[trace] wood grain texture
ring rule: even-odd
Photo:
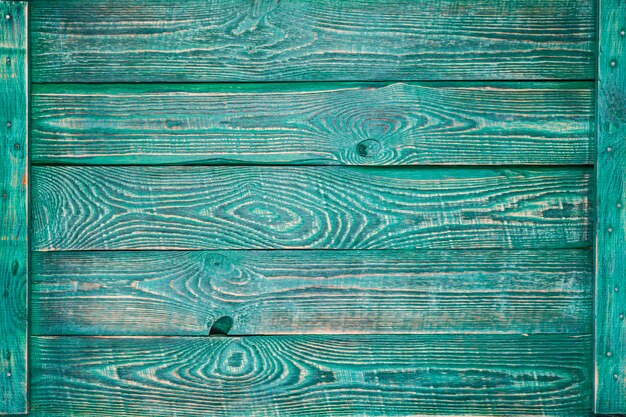
[[[593,79],[594,72],[595,34],[596,25],[595,2],[591,0],[405,0],[291,1],[265,0],[188,0],[184,2],[165,0],[66,0],[62,1],[32,0],[32,39],[33,81],[42,82],[299,81],[333,81],[460,79]]]
[[[28,14],[27,3],[0,0],[0,414],[25,414],[27,410],[27,397],[28,261],[28,106],[27,20]]]
[[[392,249],[427,248],[548,248],[590,247],[592,234],[590,190],[592,170],[585,168],[501,169],[430,169],[334,167],[53,167],[34,166],[32,182],[32,249],[37,250],[165,249]]]
[[[322,336],[163,338],[74,338],[34,337],[32,342],[33,370],[33,415],[56,416],[60,415],[141,416],[410,416],[420,415],[577,416],[589,415],[591,404],[591,336],[539,335],[526,337],[519,335],[352,335],[348,336]]]
[[[234,319],[229,335],[273,334],[422,333],[592,333],[592,250],[524,251],[369,251],[224,251],[34,252],[32,259],[32,333],[38,335],[206,335],[214,322],[225,315]]]
[[[600,18],[597,102],[598,153],[597,160],[597,196],[598,202],[596,244],[597,251],[596,268],[596,386],[595,400],[597,413],[626,413],[626,294],[626,207],[626,68],[626,5],[623,1],[611,0],[600,0]]]
[[[405,165],[430,164],[472,165],[527,164],[594,164],[594,91],[592,83],[515,83],[343,84],[288,83],[284,84],[106,85],[36,85],[32,97],[32,159],[33,163],[112,164],[249,163],[292,164]]]

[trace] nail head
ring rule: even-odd
[[[20,145],[17,143],[14,144],[14,149],[17,150],[21,149],[20,148]]]
[[[9,371],[7,374],[7,378],[8,376],[10,378],[12,375],[11,371],[10,373]]]
[[[611,234],[613,230],[610,226],[608,229],[609,234],[610,232]]]
[[[616,286],[614,289],[615,292],[618,292],[619,290],[618,286],[617,288]]]
[[[612,151],[612,147],[607,147],[606,151],[607,149],[607,152],[611,152]]]
[[[619,317],[622,321],[624,318],[624,314],[620,314]]]
[[[626,32],[623,30],[621,30],[620,33],[621,36],[625,36],[626,34]]]
[[[9,128],[13,127],[12,126],[12,123],[11,122],[7,122],[6,126]]]
[[[11,19],[11,15],[10,14],[6,14],[5,17],[6,20],[10,20]]]
[[[617,66],[616,65],[616,61],[614,60],[610,62],[610,66],[613,67]]]
[[[614,374],[613,377],[613,378],[617,380],[619,378],[618,374]]]
[[[617,203],[617,208],[621,208],[622,206],[622,204],[621,203]]]
[[[606,353],[607,358],[608,357],[611,357],[612,355],[612,354],[610,351]]]

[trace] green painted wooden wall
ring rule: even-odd
[[[18,336],[0,345],[24,355],[13,359],[22,372],[0,380],[0,414],[26,412],[34,416],[589,416],[598,413],[626,413],[624,278],[623,150],[625,71],[622,62],[626,6],[622,0],[219,0],[30,0],[26,3],[1,0],[0,7],[22,7],[22,43],[7,46],[7,24],[0,31],[0,53],[16,51],[21,58],[17,82],[0,67],[0,83],[21,88],[2,97],[7,109],[23,109],[12,130],[2,135],[3,187],[23,193],[1,207],[29,222],[15,238],[0,240],[1,309],[19,299],[12,321],[0,317],[0,330]],[[7,241],[27,261],[11,277]],[[25,143],[19,156],[10,141],[17,128]],[[31,172],[25,184],[8,181],[28,168]],[[16,225],[3,219],[2,234],[14,233]]]

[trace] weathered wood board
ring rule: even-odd
[[[293,336],[182,338],[117,338],[33,337],[31,352],[33,356],[32,411],[34,416],[91,415],[123,417],[128,416],[153,416],[356,416],[458,415],[531,416],[588,416],[591,410],[591,373],[592,337],[587,335],[338,335],[334,336]]]
[[[28,291],[28,108],[27,18],[28,7],[26,2],[0,0],[0,414],[24,414],[27,409],[27,349],[28,309],[27,305]]]
[[[0,0],[0,172],[2,179],[0,247],[0,414],[29,412],[34,416],[260,416],[589,416],[593,412],[626,413],[626,288],[622,288],[626,262],[624,142],[626,3],[621,0],[573,0],[185,0],[30,0],[30,34],[26,36],[26,4]],[[31,273],[31,384],[26,391],[27,274]],[[29,102],[27,56],[32,57],[32,98]]]
[[[499,169],[428,169],[332,167],[94,167],[32,166],[32,249],[37,250],[169,249],[400,249],[423,248],[549,248],[590,247],[592,240],[591,207],[592,170],[585,168]]]
[[[595,402],[597,413],[626,413],[626,305],[626,209],[626,92],[626,2],[615,0],[600,0],[600,16],[597,103],[598,152],[597,159],[597,224],[596,249],[597,253],[596,266],[596,384]]]
[[[173,2],[169,0],[66,0],[62,1],[32,0],[32,36],[33,82],[155,82],[193,81],[366,81],[444,79],[522,80],[531,79],[594,79],[596,14],[593,0],[344,0],[292,1],[192,0]]]
[[[160,84],[122,85],[35,85],[32,97],[32,163],[111,164],[151,164],[212,163],[395,165],[482,165],[519,164],[552,165],[594,164],[594,91],[592,83],[541,83],[359,83],[199,84],[176,85]]]
[[[593,287],[592,250],[519,251],[228,251],[34,252],[32,259],[32,332],[36,335],[207,335],[213,324],[223,316],[233,319],[229,335],[272,334],[346,334],[364,333],[387,334],[436,333],[591,333]]]

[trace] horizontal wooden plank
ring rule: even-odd
[[[223,316],[233,319],[229,335],[271,334],[412,333],[592,333],[592,250],[518,251],[369,251],[227,251],[36,252],[32,256],[31,327],[34,335],[206,335],[213,324]]]
[[[107,164],[256,163],[379,165],[458,164],[466,165],[531,164],[542,165],[565,164],[594,164],[594,89],[592,83],[529,83],[327,84],[297,83],[293,84],[107,85],[36,85],[33,92],[32,113],[33,163]]]
[[[589,0],[396,0],[298,1],[188,0],[180,3],[167,0],[66,0],[62,1],[32,0],[32,80],[37,82],[236,81],[325,81],[463,79],[594,79],[594,62],[596,19],[595,1]]]
[[[325,336],[153,338],[78,338],[34,337],[32,342],[33,370],[31,413],[36,416],[84,415],[115,416],[150,416],[410,416],[418,415],[577,416],[589,415],[591,404],[591,336],[539,335],[526,337],[517,335],[395,335],[353,336]]]
[[[32,170],[32,249],[37,250],[165,249],[396,249],[423,248],[547,248],[590,247],[592,234],[590,193],[592,170],[587,168],[499,169],[443,169],[331,167],[91,167],[34,166]]]

